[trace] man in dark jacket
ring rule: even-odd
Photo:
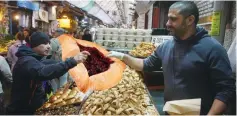
[[[30,47],[24,45],[20,47],[16,55],[18,59],[13,70],[13,82],[11,98],[11,102],[7,110],[8,114],[34,114],[35,110],[42,106],[46,100],[46,96],[45,91],[42,85],[43,81],[49,80],[60,77],[64,74],[70,69],[74,67],[79,63],[81,63],[86,60],[86,59],[89,54],[88,52],[82,52],[75,56],[67,59],[65,61],[50,63],[50,59],[47,63],[42,63],[48,61],[42,61],[44,56],[48,55],[50,48],[50,42],[49,38],[45,33],[41,32],[36,32],[31,35],[31,37],[29,41]]]
[[[108,56],[120,58],[122,60],[128,65],[139,71],[152,71],[159,70],[162,65],[163,71],[165,84],[164,97],[165,101],[180,100],[184,99],[201,98],[201,114],[204,115],[208,114],[212,115],[219,114],[223,114],[227,107],[230,100],[234,97],[236,92],[235,81],[231,76],[232,71],[231,70],[230,63],[228,59],[227,54],[225,50],[218,41],[210,37],[205,29],[196,26],[199,19],[199,15],[197,6],[193,2],[189,1],[183,1],[174,3],[170,8],[168,15],[168,21],[166,25],[171,34],[174,38],[160,45],[152,55],[144,60],[135,58],[125,54],[117,52],[111,52]]]
[[[88,41],[92,42],[92,35],[90,34],[90,30],[88,29],[86,29],[83,36],[82,35],[82,39]]]

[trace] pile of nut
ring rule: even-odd
[[[52,115],[69,114],[73,113],[78,110],[73,107],[74,105],[78,105],[80,104],[82,100],[81,95],[82,94],[76,86],[75,88],[75,85],[66,84],[63,88],[61,88],[53,95],[52,95],[46,103],[36,111],[36,114],[42,114],[40,115],[47,114]],[[69,87],[70,86],[72,87]],[[66,109],[68,110],[65,110]],[[61,112],[58,112],[59,111]]]
[[[86,101],[82,107],[80,114],[91,115],[144,115],[148,113],[149,109],[153,111],[155,110],[150,108],[151,104],[152,105],[149,97],[146,90],[145,91],[145,86],[142,81],[142,80],[137,72],[127,67],[123,73],[123,77],[119,84],[112,88],[106,90],[100,91],[94,91],[91,95]],[[152,115],[158,115],[153,112],[153,114],[148,114]]]
[[[129,54],[135,57],[144,58],[145,58],[151,55],[156,48],[152,43],[142,42],[144,43],[142,43],[129,52]]]
[[[72,115],[79,114],[78,111],[78,107],[77,107],[74,105],[65,105],[67,106],[58,107],[51,109],[45,109],[39,110],[34,114],[37,115]]]

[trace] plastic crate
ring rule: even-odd
[[[173,39],[173,36],[152,36],[152,41],[151,41],[156,47],[168,40],[171,39]]]

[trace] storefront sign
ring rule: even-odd
[[[211,32],[209,33],[213,36],[219,36],[220,34],[220,25],[221,21],[220,23],[221,17],[221,12],[217,11],[215,12],[213,12],[212,21]]]
[[[24,0],[18,0],[17,2],[17,6],[26,8],[32,10],[39,10],[39,3],[38,2],[24,1],[26,0],[22,1]]]
[[[51,6],[50,8],[49,6],[48,12],[49,10],[48,14],[49,12],[49,20],[56,20],[56,7],[58,6]]]
[[[70,28],[71,27],[70,22],[72,20],[68,19],[58,19],[59,23],[59,27],[64,28]]]
[[[48,22],[48,12],[44,10],[40,9],[39,12],[39,18],[43,21]]]

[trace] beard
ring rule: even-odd
[[[169,29],[169,34],[179,39],[181,37],[189,30],[186,29],[188,29],[186,24],[184,20],[181,25],[175,28],[173,27],[171,27],[170,31]]]

